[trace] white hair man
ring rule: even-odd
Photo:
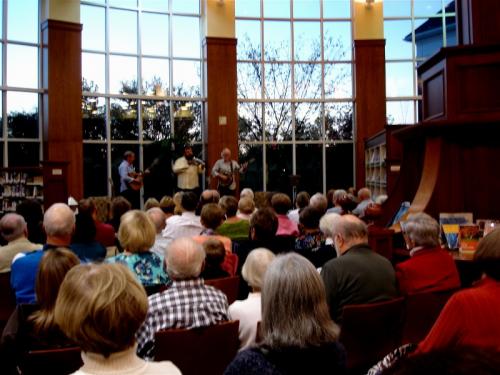
[[[20,253],[27,251],[31,251],[42,248],[42,244],[37,244],[31,243],[28,239],[28,233],[27,224],[25,220],[22,216],[15,213],[7,213],[0,221],[0,233],[2,236],[8,243],[7,245],[0,247],[0,273],[9,272],[11,269],[11,264],[15,256]]]
[[[166,226],[166,216],[163,211],[163,210],[158,207],[153,207],[146,211],[147,214],[153,222],[156,232],[155,242],[153,246],[150,250],[152,252],[163,258],[168,245],[168,241],[162,236],[162,232]]]
[[[322,215],[326,212],[328,204],[328,201],[325,195],[321,193],[316,193],[310,198],[309,205],[310,206],[318,210],[321,214]]]
[[[44,216],[43,225],[47,238],[46,242],[42,249],[36,250],[31,252],[18,254],[14,259],[11,268],[11,286],[15,292],[17,303],[35,303],[35,279],[39,263],[45,251],[58,247],[69,247],[75,227],[75,217],[74,213],[69,206],[63,203],[55,203],[45,212]]]
[[[363,187],[365,188],[361,188],[358,192],[358,197],[359,203],[356,208],[352,211],[353,215],[355,215],[361,218],[365,217],[365,211],[368,206],[373,203],[371,190],[369,188]]]
[[[149,297],[149,308],[145,322],[136,334],[138,345],[137,352],[139,356],[148,359],[152,359],[154,354],[154,336],[157,331],[173,328],[193,328],[209,326],[229,319],[227,298],[220,290],[205,285],[200,275],[204,265],[205,253],[201,245],[189,238],[179,238],[171,242],[166,253],[165,260],[168,274],[173,281],[172,285],[164,291],[153,295]]]
[[[252,189],[250,188],[243,188],[240,193],[240,199],[245,198],[249,198],[253,200],[254,200],[254,193]]]

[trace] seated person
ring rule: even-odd
[[[97,209],[95,203],[93,199],[87,198],[89,199],[83,199],[79,201],[78,211],[81,215],[81,213],[85,213],[89,215],[93,218],[95,224],[96,230],[95,240],[100,243],[105,247],[115,246],[116,242],[115,231],[112,225],[103,223],[97,219]]]
[[[206,255],[205,261],[205,265],[200,277],[204,279],[215,279],[228,277],[231,275],[221,267],[223,263],[226,255],[224,244],[219,240],[215,238],[209,238],[202,245]]]
[[[70,271],[62,284],[55,308],[55,320],[63,332],[82,349],[83,366],[74,375],[96,374],[138,374],[151,375],[155,374],[174,375],[181,375],[179,369],[169,361],[155,362],[147,362],[137,357],[136,352],[135,333],[146,317],[148,306],[146,293],[129,269],[119,264],[84,264],[76,267]]]
[[[345,350],[337,341],[339,329],[329,316],[324,286],[320,277],[313,265],[299,254],[291,253],[278,256],[267,268],[262,289],[262,319],[261,323],[262,341],[258,346],[241,351],[226,369],[224,375],[254,375],[267,374],[271,375],[294,374],[345,374]]]
[[[121,196],[116,196],[118,197],[113,198],[111,205],[111,218],[108,224],[112,225],[116,234],[118,232],[122,215],[131,210],[132,206],[128,200]]]
[[[167,250],[165,261],[168,273],[174,282],[169,288],[159,293],[150,296],[148,313],[144,323],[138,330],[136,335],[138,343],[137,353],[141,357],[152,360],[154,356],[154,337],[156,332],[171,328],[194,328],[208,326],[229,320],[227,296],[222,292],[210,286],[204,285],[203,280],[200,276],[205,258],[205,253],[201,245],[189,238],[180,238],[173,241]]]
[[[80,212],[76,216],[75,230],[72,239],[71,248],[80,259],[82,262],[102,261],[106,256],[106,248],[100,243],[95,240],[96,230],[95,222],[89,214]]]
[[[167,245],[175,239],[183,237],[190,237],[199,235],[204,228],[203,227],[200,222],[200,217],[196,215],[197,198],[195,193],[190,192],[184,192],[178,193],[174,196],[174,202],[176,199],[180,200],[178,208],[180,212],[168,218],[166,222],[166,226],[162,234],[166,241]]]
[[[314,208],[320,212],[320,216],[323,216],[326,212],[328,204],[327,197],[323,194],[318,192],[311,197],[309,203],[309,207],[313,207]]]
[[[263,248],[259,248],[251,251],[246,260],[242,270],[242,277],[247,282],[251,289],[251,291],[245,300],[237,301],[233,302],[229,307],[229,313],[232,320],[239,320],[239,330],[240,350],[248,348],[255,344],[257,333],[257,324],[262,320],[261,309],[261,292],[264,276],[269,264],[275,259],[275,255],[267,249]]]
[[[340,215],[344,213],[341,204],[342,201],[347,199],[347,193],[346,191],[342,189],[337,189],[333,194],[332,201],[333,199],[333,207],[327,210],[327,213],[335,213]]]
[[[155,242],[156,231],[153,223],[146,213],[138,210],[133,210],[126,213],[122,216],[121,222],[118,233],[118,239],[125,252],[105,260],[109,263],[120,263],[126,265],[136,276],[141,283],[146,287],[150,287],[169,284],[170,280],[165,270],[163,262],[163,258],[150,251]]]
[[[155,241],[153,247],[149,250],[161,257],[165,257],[165,253],[168,243],[164,237],[162,236],[162,232],[166,225],[166,217],[164,213],[161,209],[157,207],[153,207],[146,211],[147,214],[152,221],[155,227],[156,231]]]
[[[210,238],[215,238],[221,241],[224,245],[227,254],[232,253],[232,243],[231,239],[225,236],[218,235],[216,231],[220,226],[224,219],[224,212],[222,208],[217,204],[213,203],[208,203],[203,206],[200,217],[200,221],[203,227],[203,229],[199,236],[193,236],[192,238],[198,243],[202,244]]]
[[[355,209],[353,211],[352,209],[352,214],[362,218],[365,216],[365,211],[367,207],[373,203],[371,190],[369,188],[363,187],[365,188],[361,188],[358,192],[358,198],[359,202]]]
[[[217,229],[217,233],[223,236],[228,236],[232,241],[244,240],[248,239],[249,231],[249,221],[238,217],[237,215],[238,205],[238,201],[232,196],[225,196],[221,198],[219,205],[224,210],[226,219]]]
[[[399,289],[402,294],[412,294],[422,292],[431,292],[446,291],[460,288],[460,278],[454,261],[447,251],[441,248],[439,239],[440,233],[440,227],[437,221],[430,216],[424,213],[417,213],[409,216],[408,220],[404,223],[403,230],[410,252],[411,258],[396,265],[396,275],[399,286]]]
[[[299,224],[299,217],[300,213],[303,209],[309,205],[310,199],[310,195],[306,191],[302,191],[297,194],[295,201],[295,206],[296,208],[290,211],[289,212],[287,216],[293,221],[298,224]]]
[[[74,345],[60,330],[54,319],[54,310],[60,286],[67,272],[80,263],[78,257],[70,250],[63,248],[54,248],[44,252],[36,276],[36,287],[35,285],[37,303],[31,304],[19,304],[11,316],[3,332],[0,345],[0,350],[2,361],[2,373],[11,374],[17,374],[16,366],[20,364],[25,354],[31,350],[39,350],[54,349]]]
[[[146,211],[147,211],[152,208],[156,207],[158,208],[160,207],[160,203],[156,198],[152,197],[149,197],[144,204],[143,210]]]
[[[297,237],[299,233],[298,225],[287,216],[287,214],[291,207],[291,201],[287,194],[277,193],[272,196],[271,201],[272,208],[274,209],[278,218],[278,229],[276,235],[279,236],[292,236]]]
[[[163,212],[164,212],[166,220],[172,216],[174,215],[174,211],[176,206],[174,201],[172,197],[168,196],[164,196],[160,201],[160,207]]]
[[[238,202],[238,208],[237,217],[244,220],[250,221],[252,214],[256,211],[255,204],[254,200],[249,198],[250,197],[244,197],[246,198],[241,198]]]

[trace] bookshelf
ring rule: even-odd
[[[374,139],[372,143],[366,145],[365,150],[365,186],[371,189],[373,196],[379,196],[377,195],[387,194],[387,178],[386,167],[387,149],[385,140],[385,136],[379,139]]]
[[[17,205],[25,199],[37,199],[41,202],[43,202],[43,172],[41,167],[21,167],[17,168],[0,168],[0,197],[1,203],[0,210],[0,214],[4,214],[10,212],[15,212]]]

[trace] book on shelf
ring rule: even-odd
[[[439,221],[441,226],[442,232],[442,236],[444,237],[444,241],[449,249],[454,250],[459,248],[459,241],[460,225],[469,224],[473,224],[473,213],[440,213],[439,217]]]
[[[460,224],[459,227],[459,248],[460,252],[465,253],[473,253],[477,248],[479,242],[482,236],[482,234],[479,225],[475,224]]]

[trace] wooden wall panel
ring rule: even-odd
[[[464,44],[500,44],[500,1],[496,0],[458,0],[457,4],[459,24],[459,40]]]

